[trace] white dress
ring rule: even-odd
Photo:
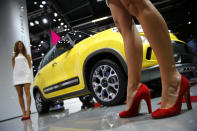
[[[15,65],[13,71],[13,83],[14,85],[18,85],[27,83],[31,83],[31,78],[32,80],[31,75],[32,77],[31,73],[28,63],[27,59],[26,58],[23,54],[19,53],[17,57],[15,57]]]

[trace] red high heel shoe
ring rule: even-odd
[[[188,80],[182,75],[181,76],[181,84],[180,86],[179,95],[176,101],[175,105],[167,109],[158,109],[152,113],[152,118],[161,118],[173,116],[179,114],[181,112],[182,102],[183,96],[185,97],[188,109],[188,110],[191,109],[192,109],[192,107],[190,99],[190,85]]]
[[[144,84],[141,84],[133,100],[133,101],[132,105],[128,111],[125,110],[119,113],[119,117],[124,118],[132,117],[133,116],[137,115],[139,111],[140,102],[143,98],[146,101],[148,108],[149,113],[153,112],[152,111],[151,104],[151,100],[149,88]]]

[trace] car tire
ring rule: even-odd
[[[38,113],[41,114],[48,112],[49,110],[50,105],[48,101],[47,103],[43,98],[40,92],[38,92],[40,91],[36,92],[35,97],[35,102],[36,108]]]
[[[104,59],[97,62],[96,63],[91,70],[89,82],[89,86],[92,93],[92,94],[96,100],[96,101],[105,106],[111,106],[116,105],[124,102],[126,98],[126,90],[127,80],[122,68],[117,64],[113,61],[108,59]]]

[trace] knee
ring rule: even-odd
[[[128,35],[128,32],[132,29],[128,27],[131,27],[131,24],[133,24],[128,22],[130,21],[126,22],[119,22],[122,20],[118,20],[122,18],[120,18],[118,19],[114,19],[114,22],[116,26],[117,27],[119,32],[120,32],[121,35],[125,36],[127,33]]]
[[[23,93],[18,93],[18,97],[21,98],[23,98]]]
[[[117,27],[119,32],[121,33],[121,27],[118,19],[114,19],[115,26]]]
[[[126,9],[127,9],[130,14],[136,17],[138,17],[139,16],[141,11],[145,8],[146,2],[146,0],[128,0],[130,1],[121,0],[121,1]]]

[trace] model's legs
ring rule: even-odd
[[[23,89],[22,85],[15,85],[15,86],[18,96],[20,106],[23,113],[23,116],[25,116],[26,110],[25,112],[25,108],[23,96]]]
[[[180,83],[181,78],[175,66],[171,41],[169,35],[167,26],[163,18],[157,10],[152,4],[149,0],[121,0],[121,2],[128,11],[128,12],[136,17],[140,23],[148,40],[150,43],[155,53],[160,67],[160,71],[162,80],[162,103],[160,108],[168,108],[174,105],[176,101],[178,94]]]
[[[123,38],[125,51],[126,59],[128,67],[128,75],[127,94],[127,104],[126,111],[127,109],[128,111],[132,104],[132,101],[135,95],[140,83],[141,70],[142,66],[142,60],[143,56],[142,43],[141,39],[135,25],[130,15],[120,2],[119,0],[109,0],[109,5],[114,21],[120,32]]]
[[[28,117],[30,114],[31,99],[30,88],[30,83],[26,83],[28,84],[24,84],[24,88],[26,96],[27,108],[27,113],[26,113]]]

